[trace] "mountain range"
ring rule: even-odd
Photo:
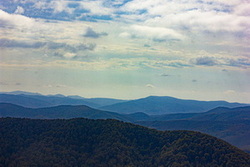
[[[0,103],[0,117],[32,118],[35,119],[61,119],[78,118],[101,119],[115,119],[127,122],[129,122],[160,130],[189,130],[198,131],[212,135],[222,139],[250,153],[250,141],[248,140],[250,137],[250,106],[246,107],[230,108],[221,107],[202,113],[183,113],[159,115],[148,115],[144,113],[121,114],[113,112],[104,111],[96,109],[91,108],[83,105],[79,106],[74,106],[66,105],[53,107],[33,109],[6,103]]]
[[[20,91],[16,91],[12,92],[4,92],[0,93],[0,103],[10,103],[22,106],[24,107],[35,108],[49,107],[61,105],[86,105],[92,107],[97,108],[101,107],[105,105],[111,105],[116,103],[125,102],[126,100],[113,99],[109,98],[85,98],[78,96],[65,96],[60,94],[52,95],[44,95],[37,93],[26,92]]]
[[[173,97],[163,96],[151,96],[144,98],[133,100],[125,100],[105,98],[86,98],[78,96],[66,96],[58,94],[56,95],[44,95],[36,93],[25,92],[21,91],[15,91],[13,92],[4,92],[0,93],[0,103],[10,103],[18,105],[25,107],[34,108],[39,108],[56,106],[61,105],[86,105],[93,108],[108,111],[114,112],[122,114],[129,114],[141,112],[150,115],[158,115],[174,113],[194,113],[205,112],[209,110],[213,109],[217,107],[237,107],[246,106],[249,104],[235,103],[231,103],[224,101],[206,101],[188,100],[178,99]]]
[[[43,95],[36,93],[18,91],[13,92],[3,93],[0,94],[0,117],[32,118],[35,119],[63,119],[78,118],[101,119],[114,119],[137,124],[160,130],[193,130],[209,134],[218,137],[250,153],[250,143],[248,139],[250,138],[250,107],[245,104],[235,103],[230,103],[223,101],[207,101],[185,100],[164,96],[166,97],[160,97],[152,96],[140,99],[127,101],[104,98],[95,98],[89,99],[78,96],[50,95]]]
[[[183,166],[187,167],[196,166],[201,166],[205,167],[218,166],[248,167],[250,163],[250,155],[223,141],[214,137],[197,132],[185,131],[159,131],[128,123],[112,120],[67,119],[47,120],[39,120],[8,118],[0,118],[0,166],[49,166],[54,167],[58,166],[62,167],[71,166],[81,167],[79,166],[115,167],[119,166],[142,167],[148,166],[152,167],[167,166]]]

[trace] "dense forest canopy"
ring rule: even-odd
[[[94,166],[143,166],[235,166],[243,167],[250,165],[250,155],[234,147],[223,141],[211,136],[196,132],[186,131],[159,131],[135,125],[114,120],[92,120],[88,119],[52,120],[37,120],[13,118],[0,118],[0,166]]]

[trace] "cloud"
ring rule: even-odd
[[[62,19],[71,20],[85,19],[86,20],[104,20],[108,18],[111,20],[116,19],[120,21],[135,23],[139,21],[148,26],[155,26],[156,24],[160,27],[162,27],[176,30],[182,28],[186,28],[194,30],[209,31],[213,32],[222,31],[227,31],[232,32],[246,30],[249,25],[247,22],[249,18],[243,16],[249,16],[249,10],[250,6],[248,2],[243,0],[232,0],[228,1],[222,0],[203,0],[199,1],[193,0],[186,1],[186,0],[175,1],[149,0],[133,0],[129,1],[117,0],[113,1],[109,0],[81,1],[76,0],[72,1],[56,0],[37,1],[33,0],[26,1],[28,0],[4,2],[4,8],[7,8],[9,12],[13,6],[17,6],[16,13],[23,14],[25,6],[25,14],[31,17],[60,20]]]
[[[225,0],[203,0],[201,2],[206,3],[210,4],[209,3],[213,5],[214,4],[225,5],[232,6],[240,4],[245,1],[239,0],[229,0],[231,1]]]
[[[190,62],[196,65],[208,66],[212,66],[217,65],[217,62],[215,58],[211,57],[199,57],[195,59],[190,60],[192,61]]]
[[[48,42],[47,41],[46,46],[50,49],[62,49],[72,52],[83,51],[88,50],[93,51],[95,49],[96,45],[97,44],[92,43],[82,44],[77,44],[71,45],[64,43]]]
[[[238,93],[234,90],[227,90],[223,92],[224,94],[229,95],[230,95]]]
[[[64,43],[50,42],[40,42],[28,41],[18,40],[14,40],[3,38],[1,39],[0,40],[0,47],[5,48],[35,48],[35,49],[39,48],[46,47],[49,49],[55,50],[57,49],[61,49],[72,52],[84,51],[87,50],[91,51],[95,49],[96,45],[96,44],[91,43],[83,44],[78,44],[72,45]]]
[[[162,60],[160,61],[152,61],[148,63],[148,67],[149,66],[153,68],[170,68],[168,67],[176,68],[191,67],[191,65],[184,61],[180,60]]]
[[[221,32],[249,34],[248,27],[250,26],[248,20],[250,5],[246,1],[238,0],[232,0],[228,1],[220,0],[206,0],[198,1],[192,0],[188,1],[184,0],[179,1],[145,0],[138,0],[128,1],[118,0],[114,1],[106,0],[84,1],[65,1],[59,0],[39,1],[39,2],[32,0],[27,1],[22,0],[21,2],[15,1],[6,2],[4,7],[10,10],[12,6],[17,6],[15,14],[22,14],[25,12],[26,16],[32,17],[59,20],[78,20],[80,19],[93,21],[100,20],[111,20],[116,19],[116,21],[127,23],[136,23],[141,22],[144,26],[153,27],[155,26],[168,29],[168,31],[164,30],[165,33],[152,39],[157,42],[161,42],[169,40],[179,40],[184,36],[188,36],[191,31],[195,33],[200,32]],[[10,14],[12,18],[11,20],[16,20],[14,14]],[[2,17],[3,13],[0,13],[0,17]],[[30,25],[26,23],[22,25]],[[188,33],[187,35],[183,34]]]
[[[77,54],[75,53],[68,53],[70,52],[66,53],[62,56],[68,59],[73,59],[77,57]]]
[[[119,34],[119,37],[126,38],[133,38],[131,34],[127,32],[123,32]]]
[[[204,66],[218,66],[222,67],[227,66],[231,67],[244,68],[249,68],[250,66],[250,62],[249,58],[245,57],[236,58],[218,57],[214,57],[204,56],[202,57],[198,57],[190,60],[190,63],[195,65]],[[223,72],[227,72],[227,70],[226,69],[222,69]]]
[[[191,32],[195,33],[199,32],[206,33],[206,32],[219,33],[225,32],[226,33],[238,33],[249,34],[248,28],[250,25],[248,19],[250,8],[250,4],[245,1],[237,0],[228,1],[218,0],[208,0],[196,1],[192,0],[188,1],[171,1],[153,0],[155,1],[147,0],[134,0],[125,4],[121,9],[125,14],[120,16],[125,20],[128,18],[133,19],[134,23],[139,21],[136,17],[128,17],[132,14],[135,15],[141,15],[138,11],[145,11],[140,19],[145,25],[150,26],[155,26],[167,28],[176,30],[176,31],[180,30],[188,36]],[[157,37],[156,41],[161,41]]]
[[[17,6],[17,8],[14,13],[17,14],[23,14],[25,12],[24,8],[23,8],[19,6]]]
[[[144,44],[143,46],[147,48],[152,46],[148,44]]]
[[[68,8],[68,2],[66,1],[51,1],[50,4],[46,4],[53,9],[55,10],[52,12],[56,13],[67,12],[65,13],[71,14],[73,13],[73,9],[72,8]]]
[[[57,88],[64,88],[68,87],[68,86],[60,84],[54,86]]]
[[[20,41],[8,39],[3,38],[1,39],[0,40],[0,47],[5,48],[3,47],[10,48],[40,48],[45,46],[47,44],[43,42],[36,42],[24,41]]]
[[[114,9],[110,6],[104,6],[104,2],[106,1],[100,0],[97,0],[93,1],[83,1],[78,3],[81,5],[82,9],[86,9],[90,11],[90,13],[88,14],[95,15],[112,15],[114,11]]]
[[[18,82],[16,83],[10,83],[4,82],[0,82],[0,85],[3,86],[10,86],[8,85],[14,86],[12,85],[18,86],[22,85],[22,84]]]
[[[32,7],[33,8],[37,10],[34,10],[38,12],[39,15],[40,11],[44,11],[48,12],[50,16],[57,14],[65,12],[68,16],[71,14],[73,14],[74,9],[70,7],[69,6],[70,2],[61,0],[56,1],[54,0],[51,0],[47,1],[34,1],[29,3],[31,4],[27,4],[27,1],[26,3],[27,5],[31,5]],[[31,11],[33,9],[30,9],[30,13]],[[40,17],[42,18],[43,16],[41,15]]]
[[[10,85],[8,83],[4,82],[0,82],[0,85],[5,86]]]
[[[250,16],[250,3],[241,3],[239,6],[238,4],[234,10],[235,14],[242,16]]]
[[[218,47],[217,43],[221,43],[222,40],[227,42],[231,45],[238,44],[237,39],[241,40],[235,50],[241,55],[244,50],[244,53],[249,45],[242,49],[243,38],[248,38],[249,30],[248,14],[249,4],[234,0],[229,1],[223,0],[203,0],[199,1],[193,0],[188,1],[184,0],[177,1],[147,0],[138,0],[128,1],[118,0],[114,1],[106,0],[84,1],[76,1],[48,0],[44,1],[28,0],[16,1],[18,0],[11,0],[4,3],[3,9],[9,12],[15,12],[14,14],[10,14],[0,9],[0,33],[4,34],[0,42],[0,48],[25,48],[28,53],[32,49],[44,48],[38,53],[56,56],[62,60],[80,60],[79,57],[84,57],[86,52],[95,50],[96,57],[102,57],[99,55],[107,55],[111,52],[113,57],[120,55],[140,56],[147,57],[143,60],[134,59],[118,60],[115,62],[127,69],[138,68],[153,68],[157,69],[190,67],[195,66],[219,66],[227,69],[227,66],[239,68],[249,68],[248,55],[242,58],[233,53],[229,53],[227,48]],[[83,17],[98,20],[105,19],[106,16],[115,19],[100,22],[76,21]],[[214,53],[218,50],[225,53],[224,55],[214,54],[197,54],[198,50],[205,48],[210,53]],[[167,45],[163,42],[174,42],[179,40],[178,45]],[[98,40],[98,39],[108,35],[109,41]],[[108,68],[118,68],[116,64],[112,63]],[[189,55],[199,55],[190,60]],[[238,34],[236,38],[231,38],[231,34]],[[61,18],[69,19],[66,21],[57,21]],[[110,58],[110,56],[102,56],[105,60]],[[150,50],[150,45],[157,50]],[[96,43],[101,46],[96,49]],[[126,39],[117,38],[118,35]],[[86,43],[89,41],[95,41],[92,43]],[[102,68],[104,66],[100,60]],[[191,39],[194,43],[190,43]]]
[[[147,38],[152,40],[156,42],[163,42],[177,40],[182,40],[186,37],[176,31],[175,30],[161,27],[153,27],[141,25],[134,25],[129,28],[129,32],[124,32],[119,35],[122,37],[139,38]]]
[[[109,35],[105,32],[99,33],[95,32],[92,28],[88,27],[86,30],[86,31],[83,36],[89,38],[100,38],[101,36],[105,36]]]
[[[160,75],[163,77],[168,77],[173,75],[166,74],[164,73]]]
[[[151,84],[147,84],[146,86],[145,84],[145,87],[153,89],[154,87],[155,89],[155,86]]]
[[[10,14],[0,9],[0,27],[11,28],[20,27],[27,28],[31,28],[33,26],[35,21],[32,19],[28,17],[17,14]]]
[[[227,60],[227,64],[230,66],[236,67],[249,68],[250,66],[250,59],[248,58],[240,58],[236,59],[229,59]]]
[[[66,52],[54,52],[56,53],[52,54],[52,56],[57,57],[61,59],[75,60],[76,59],[79,57],[76,53],[68,52],[64,53]]]

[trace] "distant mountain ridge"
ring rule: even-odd
[[[29,108],[9,103],[0,103],[0,117],[34,118],[47,119],[51,119],[66,118],[64,119],[73,118],[78,118],[80,117],[94,119],[116,119],[125,121],[129,122],[148,121],[169,121],[182,120],[205,121],[250,121],[250,106],[233,108],[220,107],[201,113],[182,113],[172,114],[154,115],[150,115],[140,112],[128,114],[121,114],[114,112],[106,111],[92,108],[85,105],[61,105],[52,107],[34,108]]]
[[[126,100],[113,99],[109,98],[86,98],[79,96],[65,96],[60,94],[52,95],[43,95],[38,93],[34,93],[21,91],[15,91],[11,92],[0,92],[0,103],[10,103],[18,105],[25,107],[34,108],[49,107],[61,105],[88,105],[86,106],[97,108],[106,105],[111,105],[116,103],[125,102]]]
[[[144,98],[121,103],[119,103],[107,106],[101,107],[100,109],[126,114],[130,113],[141,112],[151,115],[157,115],[175,113],[194,113],[205,112],[209,110],[213,109],[217,107],[234,107],[247,106],[247,104],[235,103],[231,103],[224,101],[207,101],[187,100],[179,99],[167,96],[151,96]]]
[[[0,93],[0,103],[10,103],[22,106],[24,107],[35,108],[49,107],[61,105],[86,105],[93,108],[120,113],[121,114],[129,114],[141,112],[150,115],[157,115],[179,113],[194,113],[205,112],[209,110],[213,109],[217,107],[231,107],[229,108],[245,106],[249,104],[235,103],[231,103],[224,101],[207,101],[189,100],[185,100],[167,96],[151,96],[144,98],[133,100],[125,100],[106,98],[86,98],[79,96],[65,96],[60,94],[54,95],[44,95],[37,93],[26,92],[20,91],[16,91],[12,92],[4,92]]]
[[[198,113],[181,113],[171,114],[155,115],[151,115],[146,119],[143,120],[146,121],[159,121],[178,120],[188,120],[207,121],[238,121],[249,120],[250,122],[250,106],[246,106],[244,107],[237,107],[233,108],[223,107],[218,107],[213,109],[206,112]]]
[[[26,95],[22,94],[18,95],[6,94],[0,94],[0,102],[3,103],[10,103],[22,106],[24,107],[35,108],[49,107],[61,105],[86,105],[92,107],[98,107],[99,105],[79,99],[74,99],[65,97],[51,96],[33,95]]]

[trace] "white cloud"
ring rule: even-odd
[[[10,14],[2,10],[0,10],[0,27],[4,27],[13,28],[18,27],[29,28],[33,26],[35,21],[34,20],[34,19],[24,16],[17,14]]]
[[[243,3],[238,5],[234,8],[234,12],[236,15],[245,16],[250,16],[250,3]]]
[[[64,11],[68,13],[68,14],[72,14],[74,10],[75,9],[70,8],[66,5],[68,5],[68,3],[69,2],[60,0],[58,1],[51,1],[50,4],[47,5],[52,8],[53,10],[54,8],[54,13],[59,13]]]
[[[127,37],[144,38],[148,38],[155,41],[162,42],[160,41],[177,40],[183,40],[185,37],[183,35],[172,29],[165,28],[161,27],[154,27],[139,25],[134,25],[130,27],[130,31],[128,32],[124,32],[119,35],[122,37]]]
[[[245,1],[243,0],[202,0],[203,2],[210,3],[218,3],[226,5],[236,5],[241,3]]]
[[[33,7],[39,10],[40,10],[52,9],[54,14],[55,13],[65,12],[69,14],[72,14],[74,10],[73,8],[69,8],[68,5],[71,2],[69,1],[58,0],[54,1],[44,1],[32,2],[34,3]]]
[[[23,14],[25,12],[24,8],[23,8],[19,6],[18,6],[14,13],[17,14]]]
[[[249,15],[250,8],[250,4],[242,0],[234,0],[230,1],[224,0],[203,0],[198,2],[193,0],[187,1],[183,0],[177,1],[165,1],[157,0],[153,1],[149,0],[135,0],[129,2],[120,9],[129,13],[121,18],[127,18],[132,21],[131,14],[140,16],[140,20],[148,26],[153,26],[157,25],[159,27],[171,28],[177,30],[190,30],[196,33],[208,31],[209,32],[239,32],[246,33],[250,26],[249,18],[245,16]],[[139,19],[134,16],[134,23]],[[139,12],[144,10],[143,15]]]
[[[156,0],[152,1],[153,0],[134,0],[132,1],[131,1],[126,4],[122,7],[122,10],[127,11],[134,12],[138,10],[148,9],[155,8],[153,7],[163,4],[161,3],[165,3],[164,2],[160,0]]]
[[[155,89],[155,86],[151,84],[147,84],[146,86],[145,84],[145,87],[153,89],[154,87]]]
[[[103,1],[101,0],[97,0],[95,1],[86,1],[80,2],[80,4],[82,8],[82,9],[86,9],[90,11],[90,13],[88,14],[95,15],[109,15],[113,14],[114,10],[113,8],[110,8],[103,5]]]
[[[214,11],[204,12],[203,12],[199,10],[192,10],[194,11],[189,11],[184,13],[167,15],[163,17],[150,19],[146,21],[146,24],[151,25],[159,24],[160,26],[171,27],[179,29],[184,29],[202,32],[206,31],[213,32],[239,32],[243,31],[243,32],[247,29],[248,29],[250,23],[249,22],[247,17],[239,16],[231,14],[225,13],[218,13]]]
[[[77,54],[75,53],[70,53],[68,52],[63,55],[63,56],[68,59],[71,59],[77,56]]]
[[[126,32],[123,32],[119,34],[119,37],[126,38],[131,38],[132,37],[130,33]]]
[[[234,90],[227,90],[223,92],[224,94],[229,95],[235,94],[237,92]]]

